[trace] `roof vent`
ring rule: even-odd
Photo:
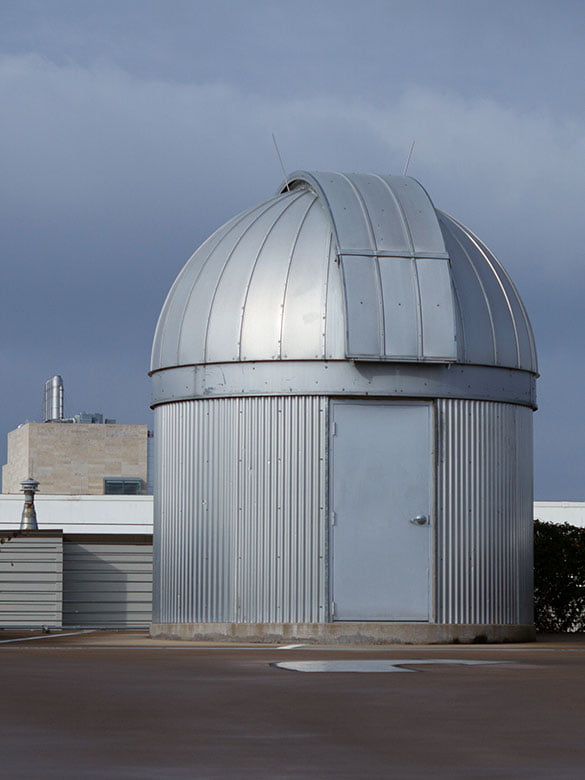
[[[44,422],[63,421],[64,401],[64,389],[63,380],[60,375],[56,375],[45,382],[44,397]]]
[[[34,503],[34,496],[39,486],[39,482],[30,477],[28,479],[21,482],[21,490],[25,496],[24,506],[21,518],[20,530],[38,530],[37,518]]]

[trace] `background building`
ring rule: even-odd
[[[562,524],[566,523],[578,527],[585,528],[585,502],[565,501],[534,501],[534,516],[535,520],[557,524]]]
[[[8,433],[8,449],[7,462],[2,471],[2,489],[4,493],[17,493],[20,489],[20,482],[32,475],[40,484],[39,492],[46,494],[72,495],[123,494],[140,494],[147,493],[148,429],[145,425],[91,424],[50,422],[46,423],[27,423]]]
[[[19,493],[21,481],[33,476],[40,482],[40,493],[61,495],[140,494],[151,492],[148,482],[150,454],[149,432],[146,425],[117,425],[115,420],[104,418],[102,414],[82,412],[68,418],[64,417],[64,384],[61,376],[56,375],[45,382],[43,402],[43,423],[27,422],[8,434],[7,463],[2,470],[2,493]]]
[[[42,423],[26,423],[8,434],[8,461],[3,470],[3,493],[0,497],[0,626],[105,627],[144,627],[150,623],[152,595],[152,495],[143,495],[148,489],[150,440],[147,425],[118,425],[97,413],[81,413],[65,419],[63,412],[63,381],[56,376],[46,382]],[[20,482],[34,474],[39,483],[40,494],[36,496],[38,530],[19,530],[23,501]]]

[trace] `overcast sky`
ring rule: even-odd
[[[5,434],[25,420],[40,420],[43,381],[57,372],[65,378],[66,412],[99,411],[122,422],[150,422],[148,365],[151,341],[160,308],[173,279],[199,243],[234,214],[272,195],[282,179],[270,136],[276,134],[286,168],[401,173],[413,138],[416,144],[409,172],[425,186],[436,205],[471,227],[499,257],[519,288],[535,329],[541,374],[538,390],[540,408],[535,417],[535,494],[538,499],[585,500],[584,332],[585,130],[585,4],[580,0],[311,0],[212,0],[99,0],[0,0],[0,242],[1,252],[0,351],[3,385],[0,413],[0,459],[5,462]]]

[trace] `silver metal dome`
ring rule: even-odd
[[[150,371],[182,366],[253,361],[340,360],[445,364],[462,363],[537,372],[536,352],[529,320],[513,283],[490,251],[463,225],[435,208],[423,187],[413,178],[367,174],[315,173],[295,172],[278,195],[235,217],[209,238],[188,261],[169,292],[156,329]]]

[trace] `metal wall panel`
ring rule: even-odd
[[[457,360],[457,345],[455,323],[453,294],[449,271],[450,265],[448,259],[438,259],[418,258],[416,261],[417,277],[420,299],[422,341],[421,356],[426,359],[432,359]]]
[[[422,350],[420,321],[421,315],[419,301],[415,294],[417,287],[417,274],[415,260],[411,258],[383,257],[379,259],[380,281],[385,313],[384,322],[384,333],[385,351],[398,357],[417,359]]]
[[[3,532],[0,548],[0,627],[16,626],[27,627],[53,626],[60,627],[62,622],[63,543],[61,534],[57,532],[48,533],[34,532]]]
[[[152,598],[152,544],[149,536],[141,541],[126,537],[81,535],[65,537],[63,548],[63,626],[91,626],[134,627],[150,625]]]
[[[157,407],[155,414],[156,469],[154,555],[155,576],[153,622],[324,622],[326,618],[326,421],[327,399],[315,396],[232,398],[181,402]]]
[[[436,559],[437,574],[436,593],[436,620],[441,623],[532,624],[532,412],[527,408],[509,404],[475,401],[441,400],[437,402],[438,432]]]
[[[380,325],[382,318],[380,283],[375,261],[369,256],[346,255],[341,257],[341,266],[343,274],[344,294],[346,313],[346,351],[349,356],[374,356],[378,358],[383,350],[382,343],[383,333]]]

